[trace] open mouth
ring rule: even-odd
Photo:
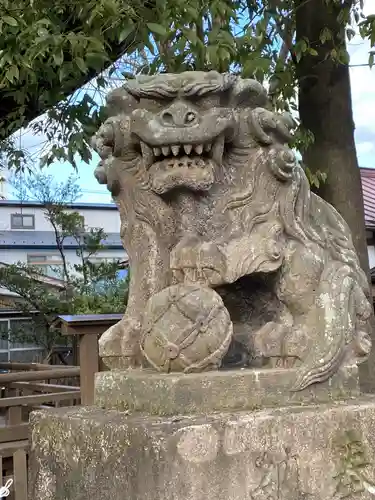
[[[152,147],[140,140],[141,152],[144,162],[146,168],[150,168],[153,164],[158,163],[167,168],[179,168],[183,167],[190,168],[203,168],[207,165],[210,165],[213,160],[219,166],[222,160],[224,145],[224,137],[218,137],[215,141],[196,144],[175,144]]]

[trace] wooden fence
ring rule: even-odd
[[[77,405],[75,404],[92,405],[94,400],[94,374],[99,371],[98,338],[103,332],[120,319],[122,315],[92,315],[88,316],[62,316],[58,318],[62,333],[77,339],[77,357],[79,361],[79,366],[74,366],[14,363],[0,363],[0,370],[8,370],[0,375],[1,398],[0,403],[0,487],[6,484],[9,479],[13,480],[9,496],[9,500],[27,500],[28,496],[27,487],[27,466],[29,443],[29,415],[31,411],[36,409]],[[72,385],[72,381],[79,381],[79,385]]]

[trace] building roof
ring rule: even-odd
[[[89,210],[117,210],[117,206],[113,203],[92,203],[76,202],[74,203],[66,204],[66,207],[76,210],[82,209]],[[43,207],[44,205],[43,203],[36,201],[31,201],[9,200],[0,200],[0,207],[27,207],[34,208]]]
[[[53,231],[0,231],[0,249],[26,249],[30,248],[34,249],[55,250],[57,247]],[[108,233],[106,241],[105,239],[102,243],[105,249],[123,249],[119,233]],[[67,237],[64,241],[64,248],[74,250],[78,249],[77,243],[72,237]]]
[[[365,168],[361,168],[361,178],[363,195],[365,216],[365,222],[366,228],[371,229],[375,229],[375,169]]]
[[[66,285],[65,280],[59,278],[46,276],[42,274],[33,274],[28,276],[38,282],[42,283],[50,287],[60,289],[65,289]],[[0,295],[4,295],[16,297],[20,296],[16,292],[12,292],[8,290],[4,287],[0,287]],[[0,267],[10,267],[10,264],[2,262],[0,262]]]

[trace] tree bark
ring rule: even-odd
[[[319,170],[327,174],[327,180],[318,190],[319,195],[334,206],[347,222],[352,232],[353,242],[358,253],[362,267],[369,275],[369,267],[365,232],[364,211],[361,181],[355,145],[350,80],[348,64],[343,64],[333,60],[331,56],[331,49],[346,50],[344,23],[336,20],[343,6],[320,0],[296,0],[296,40],[309,39],[310,46],[318,52],[317,56],[305,53],[297,64],[297,75],[299,86],[299,112],[302,125],[314,134],[315,141],[307,149],[303,156],[304,162],[313,173]],[[322,31],[327,28],[332,32],[333,39],[322,43],[320,39]]]

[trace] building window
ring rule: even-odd
[[[61,256],[57,254],[44,255],[42,254],[32,254],[27,256],[27,260],[28,264],[33,266],[40,270],[45,276],[54,278],[63,279],[63,264]]]
[[[16,214],[11,214],[11,229],[35,229],[35,218],[33,214],[26,214],[14,213]]]

